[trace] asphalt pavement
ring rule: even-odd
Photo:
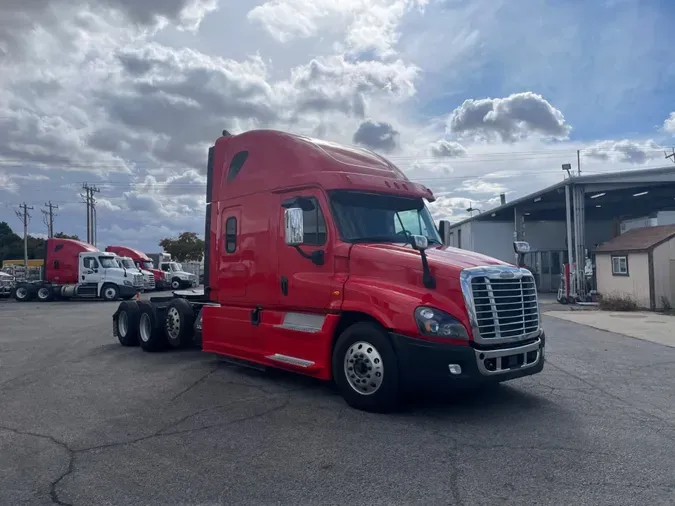
[[[105,302],[19,303],[0,300],[0,504],[5,505],[330,505],[456,504],[471,505],[675,505],[675,349],[548,317],[543,322],[548,335],[547,363],[543,374],[506,383],[493,390],[413,401],[397,414],[377,415],[351,410],[330,386],[291,374],[262,372],[230,365],[217,357],[195,351],[148,354],[137,348],[122,348],[111,335],[111,315],[118,304]]]

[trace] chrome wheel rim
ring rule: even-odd
[[[171,307],[168,311],[167,315],[166,324],[166,328],[169,338],[173,340],[177,340],[179,336],[180,330],[180,315],[178,311],[175,307]]]
[[[43,287],[38,290],[38,298],[43,299],[44,299],[48,298],[49,294],[49,290],[48,289]]]
[[[172,288],[176,289],[180,288],[180,283],[176,281],[173,281],[172,284]]]
[[[114,299],[116,294],[115,290],[112,288],[107,288],[104,293],[105,297],[108,299]]]
[[[21,299],[26,298],[28,293],[26,288],[22,287],[21,287],[16,290],[16,296]]]
[[[140,318],[139,327],[141,340],[146,343],[150,340],[152,332],[152,327],[150,318],[147,313],[143,313]]]
[[[345,353],[344,362],[344,373],[350,386],[357,392],[362,395],[371,395],[378,391],[382,384],[383,378],[383,363],[382,358],[378,350],[370,343],[364,341],[360,341],[351,345]]]

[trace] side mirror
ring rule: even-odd
[[[304,216],[302,208],[288,208],[284,210],[285,234],[285,244],[289,246],[300,246],[304,241]]]
[[[447,220],[439,220],[439,232],[443,245],[445,246],[449,245],[450,222]]]
[[[428,248],[428,240],[426,236],[420,235],[413,235],[412,234],[411,239],[414,249],[419,250],[417,251],[422,251]]]
[[[514,241],[513,245],[514,249],[514,252],[518,254],[525,254],[530,252],[530,246],[528,242],[522,241]]]

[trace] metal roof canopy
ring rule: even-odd
[[[572,184],[585,187],[585,220],[609,220],[615,218],[628,219],[646,216],[660,210],[675,210],[675,165],[654,169],[635,170],[584,176],[574,176],[541,190],[451,225],[452,228],[471,221],[513,221],[515,207],[524,214],[527,221],[566,221],[565,185]],[[648,193],[641,195],[633,196],[644,192]]]

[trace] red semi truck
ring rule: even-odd
[[[114,253],[121,257],[128,257],[132,259],[137,267],[142,270],[151,272],[154,277],[154,287],[145,287],[151,290],[156,289],[160,290],[165,288],[168,286],[163,271],[158,268],[159,266],[155,265],[150,257],[141,251],[131,248],[123,246],[107,246],[105,251]]]
[[[41,302],[46,302],[55,299],[86,299],[101,298],[105,300],[130,299],[143,289],[143,276],[135,270],[129,271],[119,264],[115,254],[101,251],[92,245],[75,240],[51,238],[45,242],[45,254],[42,280],[17,283],[14,292],[16,300],[22,302],[28,301],[34,298]]]
[[[174,291],[174,297],[154,298],[147,302],[122,302],[113,316],[113,332],[123,346],[140,345],[146,352],[198,343],[203,350],[261,366],[281,368],[336,383],[347,404],[359,409],[384,412],[396,407],[401,391],[426,386],[453,386],[500,382],[538,373],[543,370],[545,341],[533,277],[529,271],[477,253],[445,246],[424,202],[435,200],[431,190],[410,180],[388,160],[370,151],[271,130],[255,130],[232,136],[225,131],[209,150],[207,174],[206,251],[204,293]]]

